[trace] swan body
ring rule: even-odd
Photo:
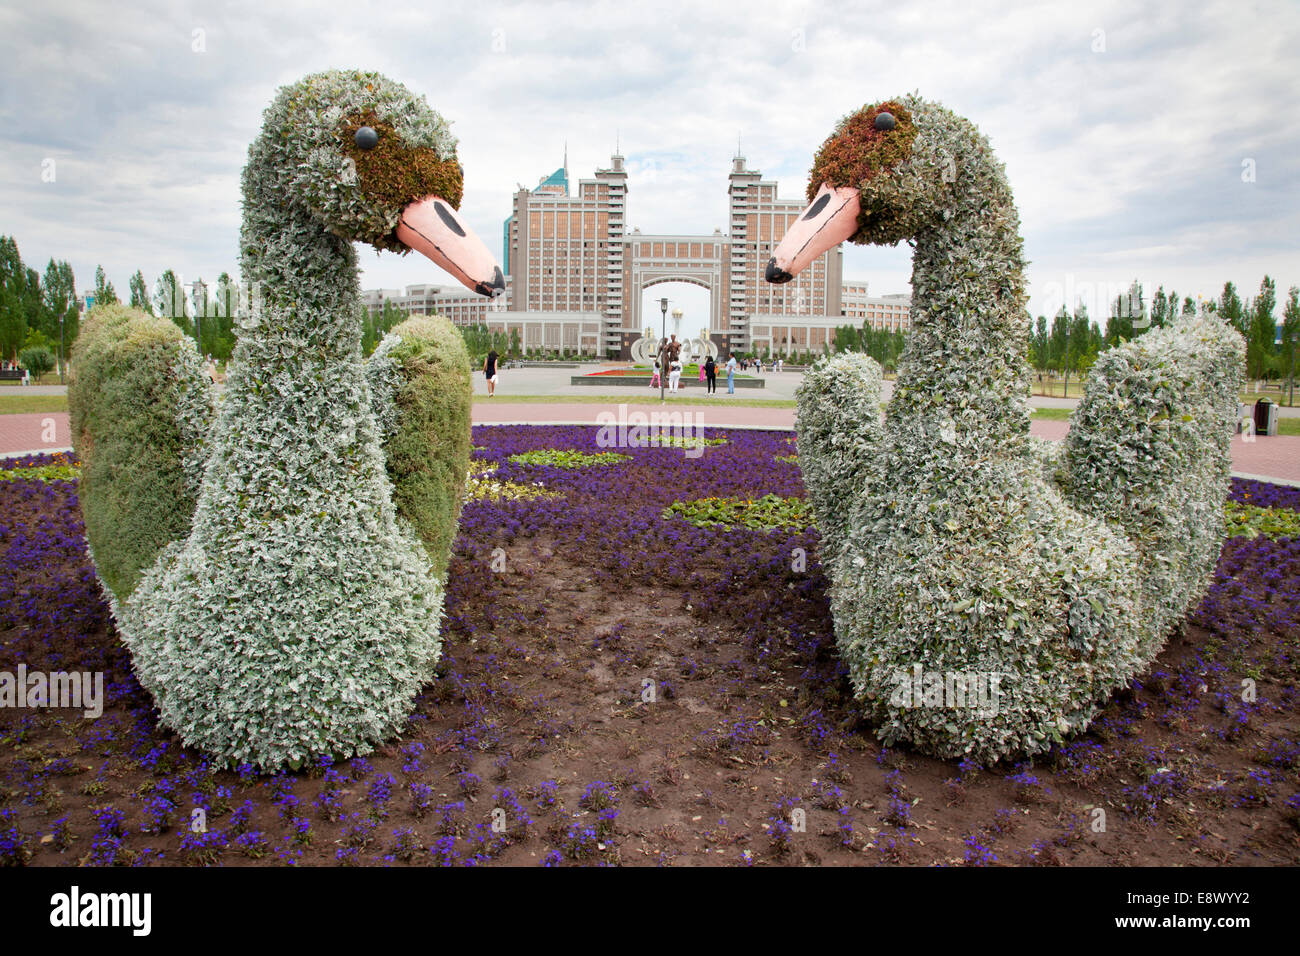
[[[482,294],[497,294],[505,284],[489,253],[457,217],[462,175],[447,124],[419,97],[379,74],[331,70],[283,88],[268,110],[243,175],[242,281],[251,289],[223,395],[204,443],[201,476],[181,518],[134,574],[106,581],[114,615],[141,684],[155,699],[161,722],[217,759],[266,767],[296,766],[313,754],[358,754],[400,729],[439,657],[444,578],[469,454],[469,366],[459,335],[445,319],[407,320],[386,339],[369,369],[362,360],[355,240],[398,252],[421,251]],[[113,417],[83,414],[77,451],[93,465],[99,449],[128,439],[112,430]],[[178,460],[188,454],[185,424],[194,414],[176,410],[172,446]],[[87,488],[89,513],[118,491],[108,479]],[[74,385],[74,417],[93,408],[96,397]],[[90,534],[97,563],[117,542]],[[422,500],[394,495],[413,481],[427,496]]]
[[[798,393],[797,438],[811,504],[821,526],[836,638],[857,697],[887,743],[903,742],[938,757],[970,756],[985,761],[1038,752],[1089,724],[1102,700],[1149,666],[1172,628],[1204,592],[1221,544],[1232,426],[1243,348],[1240,336],[1213,316],[1190,318],[1104,354],[1094,370],[1062,453],[1046,453],[1030,436],[1025,265],[1018,216],[1004,169],[975,125],[933,102],[910,95],[863,108],[843,121],[813,162],[808,212],[787,231],[768,266],[768,281],[785,282],[838,241],[913,244],[912,327],[883,427],[873,407],[880,370],[866,357],[826,360],[807,376]]]

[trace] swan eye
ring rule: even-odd
[[[875,117],[874,122],[875,129],[881,131],[888,131],[894,129],[896,125],[895,117],[890,112],[881,112]]]
[[[369,150],[374,148],[378,143],[379,136],[374,128],[367,126],[363,126],[358,128],[354,136],[354,140],[357,147],[363,150]]]

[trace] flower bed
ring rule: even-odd
[[[0,482],[0,669],[102,671],[106,697],[99,720],[68,710],[0,707],[0,863],[194,865],[714,864],[1294,864],[1296,846],[1300,619],[1300,540],[1280,531],[1300,508],[1300,490],[1234,481],[1233,502],[1288,514],[1243,512],[1258,535],[1229,538],[1203,605],[1150,669],[1108,704],[1088,732],[1071,737],[1031,763],[985,768],[882,747],[859,719],[833,640],[815,528],[771,522],[759,528],[694,526],[674,503],[785,499],[789,508],[805,494],[797,466],[776,460],[792,451],[788,432],[717,431],[729,441],[690,459],[673,447],[631,448],[616,466],[567,468],[511,461],[512,456],[555,449],[597,455],[595,426],[476,427],[475,479],[507,485],[543,482],[547,497],[481,496],[466,502],[450,567],[442,660],[402,735],[371,756],[339,762],[321,754],[298,772],[259,777],[251,768],[218,769],[159,729],[109,619],[85,552],[75,482],[20,474]],[[205,809],[209,832],[192,835],[184,825],[194,809]],[[1095,833],[1090,807],[1107,807],[1108,830]],[[54,465],[47,457],[9,463],[10,470]],[[793,810],[804,811],[807,829],[791,828]],[[504,833],[491,827],[497,808],[507,815]]]

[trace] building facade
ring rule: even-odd
[[[439,312],[460,325],[482,324],[507,332],[518,327],[525,348],[558,348],[627,359],[632,342],[661,317],[642,314],[643,291],[664,282],[686,282],[710,290],[709,335],[724,354],[819,349],[830,340],[835,326],[866,322],[907,329],[907,296],[867,297],[866,283],[842,281],[843,252],[839,246],[825,253],[790,283],[773,286],[763,277],[774,248],[806,206],[802,199],[780,199],[776,183],[747,167],[743,156],[734,157],[728,177],[728,233],[716,228],[712,235],[647,235],[626,226],[627,175],[622,155],[613,155],[609,165],[571,191],[567,163],[533,188],[517,189],[502,232],[507,291],[492,303],[459,287],[411,286],[404,290],[370,290],[363,294],[364,304],[376,311],[389,299],[408,314]]]

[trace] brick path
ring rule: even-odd
[[[596,423],[601,412],[618,414],[618,404],[505,403],[477,402],[473,408],[473,424],[565,424]],[[1233,469],[1235,474],[1300,484],[1300,437],[1292,436],[1258,437],[1252,444],[1237,437],[1233,442]],[[794,418],[794,408],[706,406],[670,402],[665,405],[627,405],[627,415],[664,411],[686,415],[707,429],[730,427],[759,427],[792,429]],[[29,414],[0,415],[0,455],[32,451],[67,449],[70,445],[67,413],[35,413]],[[1050,420],[1031,422],[1031,434],[1053,440],[1061,440],[1068,430],[1068,422]],[[53,441],[46,441],[51,421],[54,427]]]

